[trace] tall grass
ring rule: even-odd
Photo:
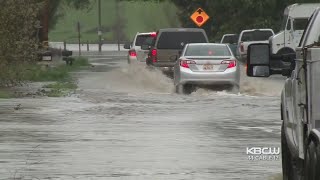
[[[82,67],[90,65],[89,64],[88,59],[81,57],[77,58],[75,58],[75,60],[72,66],[62,65],[56,67],[44,68],[38,65],[32,66],[29,67],[23,79],[25,81],[41,82],[42,81],[66,81],[71,79],[69,72],[74,71]]]

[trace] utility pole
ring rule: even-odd
[[[117,0],[116,1],[116,15],[117,23],[116,21],[117,25],[117,37],[118,51],[120,51],[120,21],[119,6],[119,2],[121,1]]]
[[[40,23],[41,29],[42,27],[40,34],[39,41],[40,39],[41,45],[42,47],[47,48],[49,47],[48,42],[49,22],[49,8],[50,0],[46,0],[45,3],[45,4],[42,14],[42,18]]]
[[[99,52],[101,52],[102,41],[102,37],[101,24],[101,0],[98,0],[98,22],[99,26],[98,29],[99,43]]]
[[[79,20],[77,24],[78,36],[79,50],[79,56],[81,56],[81,36],[80,31],[81,33],[80,27],[80,23]]]

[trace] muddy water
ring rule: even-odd
[[[242,74],[241,83],[241,94],[230,94],[226,92],[216,92],[200,89],[189,96],[179,95],[172,92],[174,88],[171,80],[156,71],[151,72],[140,66],[128,67],[124,56],[106,55],[91,60],[95,68],[74,74],[79,80],[79,87],[77,95],[65,98],[18,99],[0,101],[0,179],[126,179],[218,179],[268,179],[277,176],[281,173],[281,160],[266,161],[249,161],[246,152],[246,147],[279,147],[280,128],[279,97],[283,84],[283,79],[279,77],[268,79],[247,78]],[[21,108],[16,108],[19,103]]]

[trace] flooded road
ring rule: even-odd
[[[246,147],[280,147],[280,127],[281,123],[279,111],[280,101],[279,97],[284,82],[283,78],[275,77],[268,80],[248,78],[243,75],[241,79],[241,94],[229,94],[225,92],[216,92],[200,89],[189,96],[175,94],[172,81],[157,71],[151,72],[140,66],[128,67],[125,56],[108,53],[104,55],[92,56],[90,61],[94,66],[90,70],[74,73],[78,80],[79,88],[75,96],[63,98],[16,99],[0,100],[0,179],[109,179],[122,180],[195,179],[226,180],[230,179],[257,180],[269,179],[281,173],[281,159],[268,161],[264,160],[258,161],[249,160],[246,151]],[[21,110],[13,109],[21,103]]]

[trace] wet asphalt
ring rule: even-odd
[[[127,65],[126,57],[122,54],[105,52],[101,55],[96,54],[89,57],[93,67],[73,74],[78,80],[78,89],[75,94],[69,97],[53,98],[32,98],[0,100],[0,179],[85,179],[138,180],[142,179],[153,180],[167,179],[182,180],[196,179],[225,180],[231,179],[256,180],[271,179],[275,177],[281,177],[281,159],[271,160],[249,160],[246,151],[246,147],[280,147],[280,129],[281,123],[279,111],[280,93],[283,86],[283,78],[260,79],[248,78],[242,72],[241,83],[241,91],[238,95],[225,92],[216,92],[200,89],[190,95],[176,95],[171,80],[159,72],[146,70],[143,65]],[[15,108],[18,104],[22,104],[19,109]]]

